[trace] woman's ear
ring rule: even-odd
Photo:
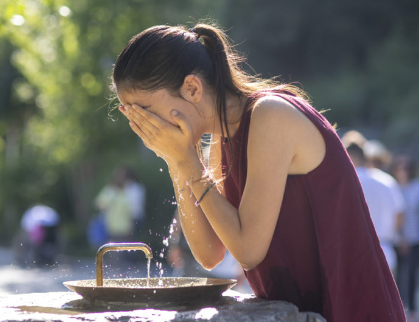
[[[202,83],[200,79],[197,75],[192,74],[185,76],[184,82],[181,88],[181,93],[184,99],[194,104],[199,103],[202,97],[203,91]]]

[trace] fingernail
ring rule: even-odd
[[[172,114],[176,116],[177,114],[178,116],[178,111],[176,110],[172,110]]]
[[[127,111],[126,110],[124,106],[122,104],[120,107],[119,105],[119,110],[123,112]]]

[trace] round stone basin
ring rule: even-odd
[[[118,302],[123,303],[131,302],[138,303],[146,303],[151,304],[156,302],[161,303],[169,303],[173,304],[178,303],[202,302],[208,300],[212,300],[221,297],[223,292],[229,289],[236,284],[236,280],[230,279],[219,279],[188,277],[168,277],[166,278],[160,278],[118,279],[107,279],[103,280],[103,286],[96,286],[96,280],[85,280],[65,282],[63,284],[71,290],[79,294],[85,299],[93,301]]]

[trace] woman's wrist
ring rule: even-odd
[[[179,161],[173,166],[176,167],[179,176],[182,180],[189,181],[192,175],[194,181],[201,178],[201,175],[198,175],[198,173],[203,171],[205,169],[204,168],[197,154],[195,153],[196,154],[190,157],[190,158]]]

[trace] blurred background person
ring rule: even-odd
[[[378,169],[384,172],[388,175],[389,169],[392,162],[392,155],[381,141],[375,139],[371,139],[366,141],[363,147],[368,162],[368,166],[374,169]]]
[[[394,196],[395,190],[382,182],[374,175],[374,171],[367,167],[367,160],[363,148],[367,142],[360,132],[350,131],[341,138],[356,169],[357,174],[360,181],[373,223],[389,266],[394,275],[396,271],[397,265],[396,254],[393,246],[395,241],[397,232],[400,228],[400,218],[404,208],[403,203],[399,199],[403,201],[400,190],[398,199]]]
[[[130,200],[127,192],[125,189],[126,171],[124,167],[118,167],[113,172],[111,181],[101,189],[95,200],[95,205],[100,212],[103,215],[106,232],[109,241],[114,242],[125,242],[131,239],[131,236],[133,232],[133,226],[132,222]]]
[[[390,172],[390,168],[392,160],[392,154],[380,140],[367,140],[363,146],[364,153],[367,160],[367,165],[370,170],[371,175],[376,179],[388,187],[392,192],[392,197],[395,203],[397,211],[397,220],[396,224],[398,232],[404,223],[404,215],[405,201],[400,188],[399,184]]]
[[[131,219],[133,224],[133,235],[132,239],[136,239],[143,228],[145,222],[146,216],[145,205],[146,207],[146,189],[144,185],[140,183],[138,179],[136,174],[132,168],[128,167],[124,168],[125,176],[124,187],[128,201],[130,212]]]
[[[398,204],[399,208],[404,208],[404,202],[403,197],[401,193],[399,185],[395,178],[390,173],[390,168],[392,161],[392,155],[381,141],[377,140],[369,140],[365,142],[363,147],[364,151],[367,161],[368,166],[371,170],[372,175],[378,180],[392,189],[396,203]]]
[[[411,321],[418,321],[416,302],[417,277],[419,261],[419,179],[416,178],[416,165],[413,159],[407,155],[400,155],[395,158],[391,168],[391,172],[399,184],[406,203],[406,209],[404,215],[404,222],[401,230],[396,248],[398,263],[398,271],[396,276],[396,280],[399,288],[402,299],[405,303],[405,307],[408,311],[409,316]]]
[[[14,241],[13,251],[15,262],[19,265],[23,267],[33,266],[38,267],[43,267],[54,264],[60,249],[60,244],[59,240],[58,227],[60,220],[59,214],[52,208],[42,204],[37,204],[26,210],[21,219],[21,229]]]

